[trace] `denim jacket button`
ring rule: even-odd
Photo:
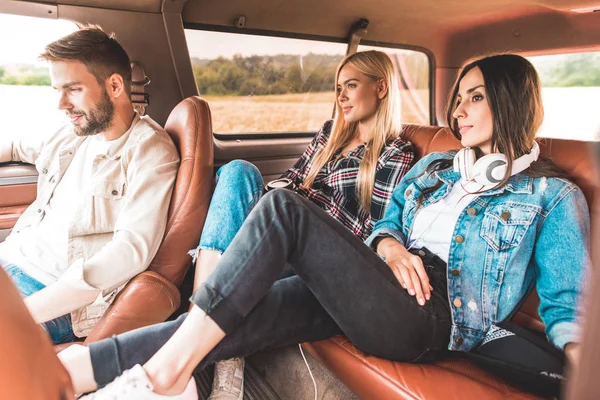
[[[46,168],[44,168],[42,172],[43,174],[47,174],[48,173],[48,169]]]
[[[460,298],[455,298],[453,301],[453,305],[457,308],[461,308],[462,306],[462,302]]]
[[[110,193],[114,196],[118,195],[118,191],[116,190],[114,190]]]
[[[426,253],[422,250],[419,250],[418,253],[421,257],[425,256]]]
[[[407,189],[405,192],[405,197],[407,197],[411,195],[412,191],[412,189]]]
[[[475,216],[477,212],[475,208],[471,207],[467,209],[467,212],[469,216]]]
[[[502,215],[500,215],[503,220],[506,221],[511,217],[511,213],[509,211],[505,211],[500,214]]]
[[[458,269],[452,269],[451,271],[451,275],[455,277],[458,276],[459,276],[460,272]]]
[[[464,242],[464,237],[460,235],[458,235],[454,237],[454,239],[458,244],[459,242],[459,244]]]
[[[461,345],[464,343],[464,339],[462,337],[458,337],[455,342],[456,342],[456,344],[460,346]]]

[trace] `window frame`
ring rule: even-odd
[[[228,26],[183,22],[184,29],[203,31],[228,33],[294,39],[318,41],[323,42],[348,44],[346,40],[342,38],[309,34],[305,34],[246,28],[239,28],[232,26]],[[360,44],[368,46],[398,49],[403,50],[417,51],[423,53],[427,57],[429,64],[429,123],[436,126],[435,111],[435,58],[433,53],[428,49],[417,46],[404,45],[388,42],[365,40],[361,40]],[[295,132],[282,132],[224,133],[213,132],[213,137],[218,140],[227,141],[261,139],[312,138],[317,132],[309,132],[297,131]]]

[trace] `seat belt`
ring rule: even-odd
[[[145,88],[151,81],[145,74],[144,70],[141,64],[135,61],[131,62],[132,76],[132,80],[131,97],[134,109],[141,116],[145,115],[146,108],[149,104],[149,94],[145,92]]]
[[[349,31],[348,36],[348,44],[346,52],[346,56],[356,53],[359,44],[361,40],[367,33],[367,28],[369,24],[369,20],[365,18],[361,18],[352,25]],[[332,115],[332,118],[335,118],[336,104],[334,103]]]
[[[365,18],[361,18],[353,24],[349,31],[348,38],[348,45],[346,55],[355,54],[361,39],[365,36],[367,32],[367,28],[369,24],[369,20]]]

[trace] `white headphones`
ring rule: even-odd
[[[505,155],[497,153],[486,155],[477,160],[474,150],[468,147],[462,149],[455,155],[453,163],[455,173],[460,171],[462,178],[468,181],[473,179],[479,184],[486,186],[492,186],[497,184],[505,177],[507,161]],[[540,149],[538,143],[534,141],[534,144],[529,154],[526,154],[513,161],[511,175],[512,176],[527,169],[532,163],[538,159],[540,153]]]

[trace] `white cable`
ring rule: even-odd
[[[318,400],[317,393],[317,385],[309,365],[303,351],[301,344],[298,344],[300,351],[304,361],[309,373],[312,380],[314,386],[315,400]]]

